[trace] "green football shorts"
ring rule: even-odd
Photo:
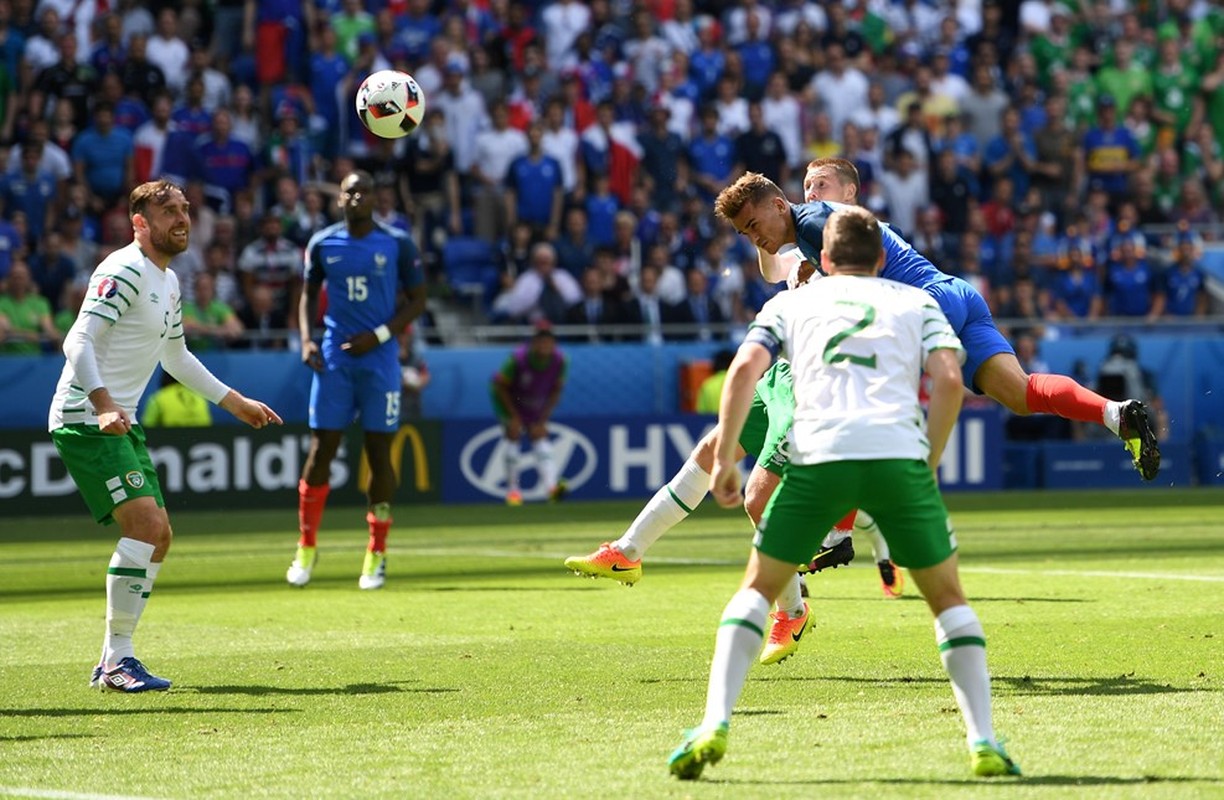
[[[909,569],[921,569],[937,565],[952,555],[957,545],[948,515],[932,471],[922,460],[888,459],[882,460],[832,462],[805,466],[790,464],[766,508],[753,545],[763,554],[793,564],[807,563],[835,522],[854,509],[866,510],[877,522],[890,548],[892,562]]]
[[[777,360],[756,384],[752,403],[739,440],[740,445],[765,469],[780,476],[789,460],[788,435],[793,422],[794,406],[793,388],[789,361]]]
[[[58,452],[96,521],[102,524],[112,524],[114,507],[135,497],[148,496],[154,497],[159,507],[165,506],[157,473],[147,452],[143,427],[134,424],[126,435],[120,436],[102,433],[96,425],[71,424],[52,431],[51,436]]]

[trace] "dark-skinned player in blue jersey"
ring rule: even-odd
[[[299,310],[302,361],[315,371],[311,385],[309,416],[311,444],[299,485],[299,545],[285,578],[292,586],[306,586],[317,561],[316,534],[329,490],[330,467],[346,427],[359,417],[364,431],[364,452],[370,468],[367,519],[370,535],[359,583],[360,589],[378,589],[384,585],[386,569],[386,539],[392,520],[389,512],[396,481],[391,459],[391,443],[400,424],[401,379],[396,334],[425,310],[426,293],[418,248],[408,235],[377,223],[373,220],[375,184],[369,172],[352,171],[341,182],[338,203],[346,219],[319,231],[308,242],[305,259],[305,288]],[[312,336],[324,282],[328,300],[321,347]]]

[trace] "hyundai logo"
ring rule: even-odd
[[[507,478],[500,445],[505,438],[501,426],[493,426],[478,433],[467,442],[460,455],[460,468],[466,481],[485,494],[498,499],[504,498],[507,490]],[[596,468],[597,452],[590,440],[576,430],[565,425],[549,422],[548,427],[549,437],[553,447],[553,458],[558,477],[565,479],[571,491],[578,489],[590,479]],[[519,472],[520,490],[525,500],[546,500],[548,488],[541,482],[535,452],[529,446],[526,451],[520,449]]]

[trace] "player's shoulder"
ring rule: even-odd
[[[309,238],[307,245],[308,250],[312,249],[319,243],[329,238],[333,238],[342,232],[347,239],[347,227],[345,222],[341,221],[331,224],[319,230]]]
[[[94,279],[107,277],[116,278],[121,276],[130,282],[143,280],[149,268],[144,255],[137,244],[134,242],[112,252],[99,263],[94,273]]]

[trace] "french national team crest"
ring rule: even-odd
[[[129,486],[134,489],[140,489],[144,486],[145,480],[144,476],[140,471],[132,470],[125,474],[124,479]]]
[[[112,298],[117,294],[118,288],[117,282],[112,277],[105,277],[99,283],[95,292],[99,298]]]
[[[381,273],[385,267],[387,262],[387,256],[383,253],[377,251],[374,255],[374,260],[376,268],[376,271]]]

